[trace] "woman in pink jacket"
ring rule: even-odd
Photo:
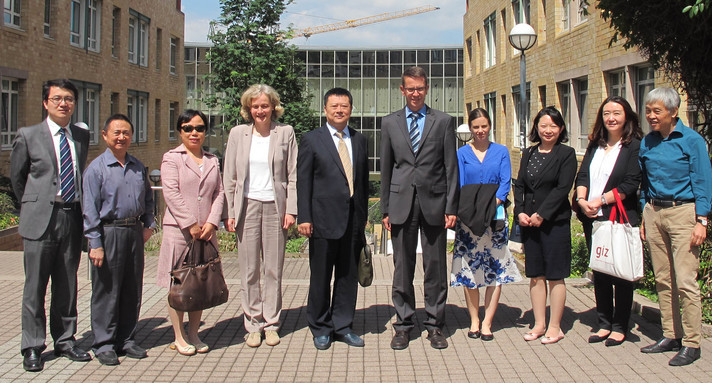
[[[224,179],[228,216],[226,228],[236,233],[242,288],[242,305],[246,331],[246,344],[251,347],[261,346],[263,331],[266,344],[276,346],[281,341],[278,334],[282,300],[281,285],[287,229],[295,223],[297,211],[296,180],[297,147],[293,127],[276,121],[284,111],[277,93],[271,86],[257,84],[248,88],[241,97],[241,116],[249,122],[231,129],[225,154]],[[261,279],[265,285],[261,289]]]
[[[170,284],[170,272],[179,260],[188,243],[193,239],[211,240],[217,249],[216,231],[222,216],[224,201],[224,192],[220,174],[219,161],[217,157],[201,150],[209,124],[206,117],[202,112],[194,110],[186,110],[178,117],[176,129],[182,141],[181,145],[164,154],[161,167],[163,193],[167,208],[163,220],[163,234],[158,266],[157,285],[168,288]],[[170,346],[183,355],[208,352],[209,347],[199,339],[198,334],[202,311],[188,312],[189,323],[186,335],[183,324],[184,313],[167,306],[175,335],[175,342]]]

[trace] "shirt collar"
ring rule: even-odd
[[[51,118],[47,117],[46,121],[50,130],[50,133],[54,136],[58,134],[60,130],[64,128],[69,137],[72,138],[72,133],[69,127],[71,123],[64,127],[59,126],[56,122],[54,122]]]
[[[336,129],[327,122],[326,125],[330,132],[330,135],[333,136],[339,131]],[[349,126],[348,128],[348,126],[343,129],[343,138],[350,138]]]
[[[424,116],[425,116],[427,110],[427,106],[424,104],[422,108],[416,112],[420,113],[421,117]],[[415,113],[413,110],[412,112],[408,106],[405,107],[406,111],[406,117],[409,118],[411,114]]]
[[[104,152],[103,156],[105,157],[106,161],[106,165],[109,166],[120,163],[108,147]],[[126,159],[124,165],[125,166],[129,164],[130,163],[134,162],[133,158],[130,154],[126,153]]]

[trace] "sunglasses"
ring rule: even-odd
[[[183,125],[182,127],[181,125],[181,130],[187,133],[191,133],[194,130],[200,133],[206,131],[206,126],[204,125],[193,126],[191,125]]]

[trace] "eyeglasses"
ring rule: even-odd
[[[75,102],[75,98],[70,96],[61,97],[59,96],[56,96],[48,99],[50,101],[55,105],[59,105],[63,100],[66,104],[74,104]]]
[[[191,125],[183,125],[182,127],[181,125],[181,130],[187,133],[191,133],[194,130],[199,133],[207,131],[206,130],[206,126],[204,125],[193,126]]]
[[[415,92],[422,93],[426,90],[426,87],[418,87],[416,88],[404,88],[405,92],[409,94],[414,94]]]

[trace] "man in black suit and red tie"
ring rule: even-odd
[[[364,243],[364,232],[367,216],[368,181],[367,138],[348,125],[352,109],[352,97],[348,90],[341,88],[333,88],[324,95],[324,108],[327,124],[302,136],[298,152],[297,165],[298,229],[301,234],[309,238],[310,284],[307,308],[308,323],[314,337],[314,346],[322,351],[329,348],[333,340],[341,341],[355,347],[364,347],[364,341],[352,331],[358,289],[357,278],[357,268],[359,255]],[[332,295],[329,287],[334,274],[334,290]]]
[[[392,293],[397,319],[393,325],[395,332],[391,345],[394,350],[407,349],[414,324],[415,301],[413,281],[416,262],[416,249],[420,232],[423,254],[425,309],[427,317],[424,322],[432,348],[444,349],[449,346],[442,332],[449,279],[446,256],[446,229],[454,227],[458,205],[458,170],[453,117],[424,105],[429,87],[425,71],[419,67],[408,67],[403,74],[400,89],[406,100],[406,107],[383,118],[381,128],[381,208],[384,226],[392,232],[394,271]]]
[[[77,272],[80,259],[82,235],[81,176],[86,164],[89,140],[89,132],[70,123],[77,100],[77,88],[67,79],[47,81],[43,86],[43,105],[48,115],[46,120],[36,125],[20,129],[14,142],[11,157],[11,180],[14,191],[21,204],[19,234],[23,237],[25,276],[22,310],[22,334],[21,349],[24,369],[28,371],[40,371],[44,368],[40,353],[45,349],[46,327],[45,299],[47,284],[52,277],[52,293],[50,309],[50,330],[54,343],[54,354],[76,361],[90,361],[90,355],[75,346],[75,334],[77,327]]]

